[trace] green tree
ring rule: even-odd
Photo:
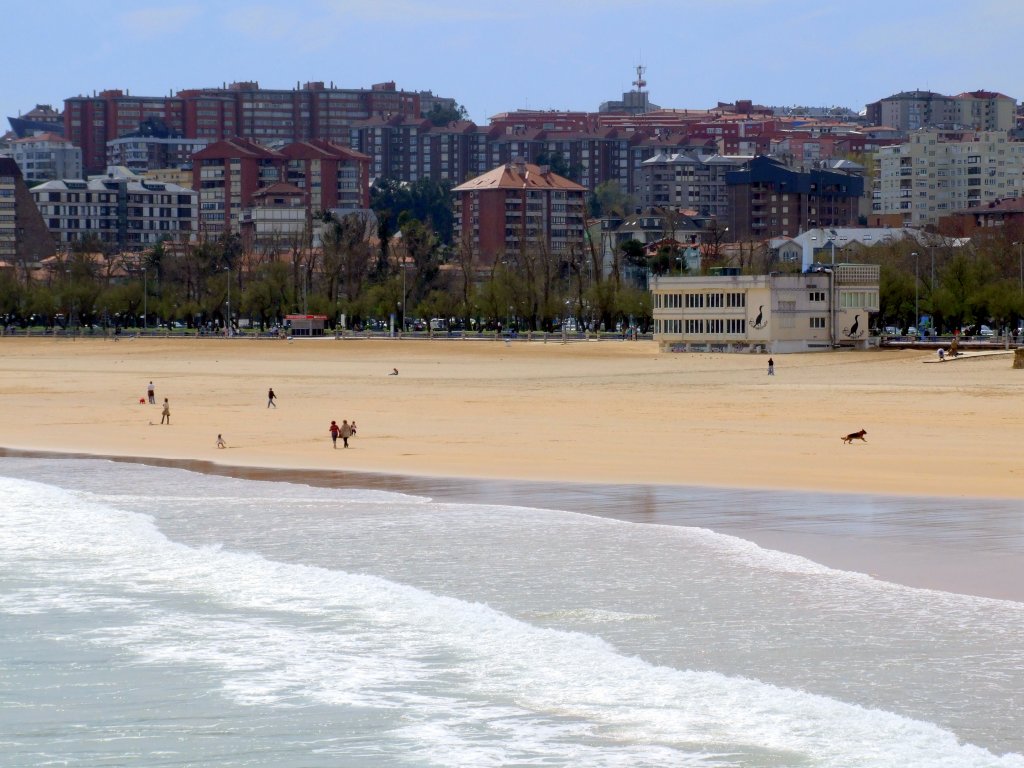
[[[431,121],[434,126],[442,126],[467,119],[467,112],[464,106],[458,104],[450,105],[443,105],[439,102],[435,102],[429,111],[424,114],[425,118]]]
[[[590,197],[590,208],[591,214],[594,218],[609,217],[622,217],[633,211],[636,205],[634,197],[625,192],[615,180],[608,180],[597,185]]]

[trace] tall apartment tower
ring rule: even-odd
[[[870,222],[873,226],[920,226],[937,223],[940,217],[1008,197],[1018,197],[1024,194],[1024,143],[1011,141],[1007,132],[946,132],[933,130],[916,132],[903,144],[880,148],[875,157],[875,169]]]

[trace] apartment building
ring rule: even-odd
[[[0,269],[11,269],[21,276],[55,253],[55,244],[24,180],[17,163],[11,158],[0,157]]]
[[[211,142],[207,139],[189,139],[178,137],[141,136],[127,136],[106,142],[107,166],[122,166],[139,175],[159,169],[179,168],[190,164],[192,155],[206,147]]]
[[[726,181],[728,172],[741,168],[750,161],[749,157],[728,157],[715,154],[705,154],[699,148],[670,154],[660,153],[642,162],[639,180],[638,195],[641,206],[645,208],[668,208],[692,210],[703,216],[720,218],[724,222],[729,214],[729,196]]]
[[[53,133],[45,132],[11,141],[10,146],[11,155],[21,170],[26,183],[33,184],[53,179],[68,178],[76,179],[82,177],[82,151],[64,137]]]
[[[55,180],[33,187],[31,195],[48,229],[58,243],[67,244],[91,235],[98,237],[101,242],[117,248],[135,250],[156,244],[159,240],[191,241],[196,237],[197,195],[193,190],[168,183],[148,181],[136,176],[112,174],[85,180]]]
[[[859,203],[864,191],[864,179],[859,175],[848,171],[817,168],[806,171],[793,170],[772,158],[761,156],[752,160],[742,169],[729,171],[726,175],[729,202],[727,223],[731,240],[761,240],[781,236],[795,236],[805,229],[820,227],[848,227],[858,224]]]
[[[294,142],[277,151],[241,137],[213,143],[193,156],[193,184],[199,195],[199,226],[202,237],[215,238],[226,231],[239,232],[244,218],[252,222],[253,214],[244,212],[259,206],[259,200],[270,200],[270,206],[281,210],[295,208],[295,190],[300,194],[307,218],[320,211],[365,209],[369,207],[369,157],[329,141],[313,140]],[[258,193],[273,185],[279,194],[270,198],[257,198]]]
[[[553,254],[567,254],[571,248],[581,248],[584,241],[586,190],[580,185],[551,172],[548,168],[517,160],[489,171],[454,188],[455,204],[455,241],[471,248],[480,266],[486,268],[503,259],[519,259],[532,250]]]
[[[871,314],[879,311],[879,265],[837,264],[797,274],[741,275],[663,276],[653,278],[651,285],[655,340],[663,351],[682,352],[758,352],[775,354],[792,352],[825,351],[844,346],[863,347],[869,343]]]
[[[257,81],[228,83],[220,88],[188,89],[166,97],[136,97],[120,90],[106,90],[92,96],[79,96],[66,99],[64,114],[65,135],[82,149],[86,173],[101,171],[106,164],[106,143],[137,131],[141,122],[150,121],[164,125],[171,134],[214,142],[237,136],[266,144],[279,143],[283,144],[315,138],[348,144],[350,125],[359,120],[396,115],[422,116],[422,103],[449,105],[455,101],[428,93],[397,90],[394,82],[378,83],[367,89],[342,89],[317,81],[287,89],[262,89]]]
[[[872,226],[921,226],[938,223],[939,218],[959,210],[977,207],[999,199],[1021,196],[1024,191],[1024,143],[1012,141],[1007,131],[971,132],[953,132],[929,130],[913,133],[904,144],[882,148],[876,153],[870,222]]]
[[[930,128],[937,128],[953,130],[1008,131],[1015,127],[1016,100],[997,92],[980,90],[949,96],[930,91],[914,90],[898,93],[867,105],[867,119],[873,124],[893,127],[904,133]]]
[[[290,143],[279,150],[286,159],[286,181],[305,192],[307,201],[313,212],[336,210],[361,210],[369,208],[369,175],[370,157],[335,143],[319,139]]]
[[[255,142],[238,137],[211,144],[193,156],[193,188],[198,194],[199,213],[198,228],[200,238],[215,239],[226,232],[239,232],[243,209],[251,207],[254,194],[260,189],[285,181],[287,156]]]

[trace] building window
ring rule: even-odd
[[[810,323],[810,328],[815,329],[824,329],[826,326],[826,317],[812,317],[809,319]]]

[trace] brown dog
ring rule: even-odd
[[[860,430],[849,434],[841,438],[844,443],[851,444],[853,440],[860,440],[866,443],[866,435],[867,433],[865,429]]]

